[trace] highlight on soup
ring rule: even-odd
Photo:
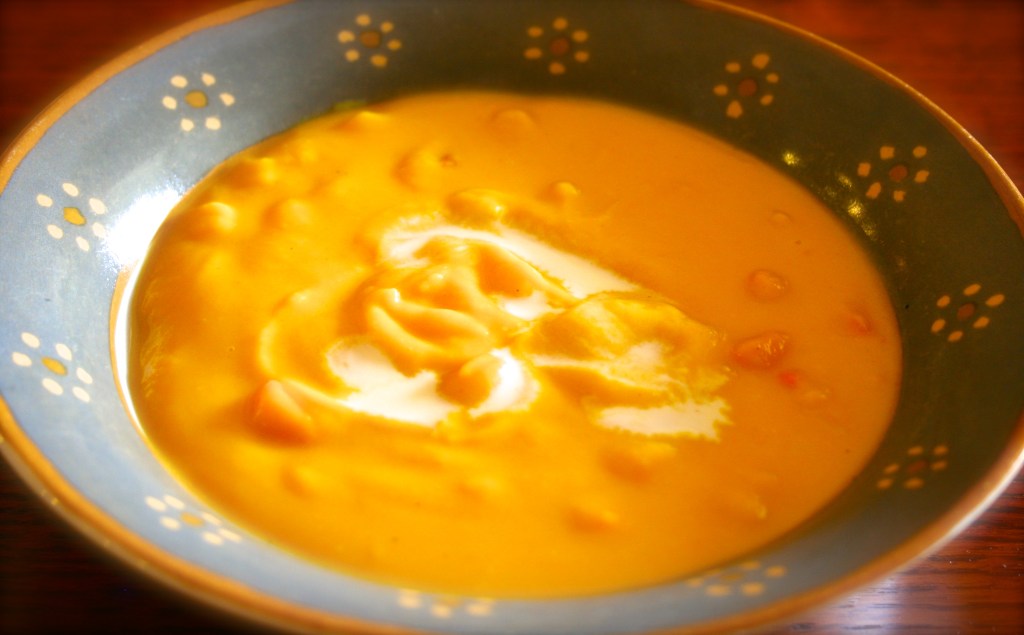
[[[143,431],[169,467],[214,508],[256,534],[317,562],[383,583],[469,595],[546,597],[622,590],[666,581],[733,559],[784,535],[836,496],[862,468],[883,436],[896,402],[901,364],[897,324],[882,281],[853,236],[816,198],[770,166],[693,128],[625,107],[586,99],[479,92],[438,92],[315,118],[229,160],[184,199],[162,226],[138,275],[129,313],[129,387]]]

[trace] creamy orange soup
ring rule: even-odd
[[[615,105],[584,100],[483,93],[437,93],[331,115],[304,124],[228,161],[183,201],[160,231],[138,278],[130,313],[130,388],[144,432],[171,467],[213,507],[270,541],[320,562],[369,579],[432,590],[500,596],[552,596],[617,590],[666,581],[741,555],[790,531],[835,496],[860,470],[884,433],[896,399],[900,366],[898,333],[884,285],[855,241],[813,195],[759,161],[694,129]]]

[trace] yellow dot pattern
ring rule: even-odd
[[[72,241],[81,251],[90,252],[93,246],[92,240],[106,238],[106,228],[98,218],[107,213],[106,205],[96,197],[84,198],[78,185],[71,182],[65,182],[60,185],[60,193],[51,194],[43,193],[37,194],[35,200],[37,205],[45,211],[53,210],[54,215],[49,218],[54,221],[45,226],[46,233],[57,241],[71,235]],[[58,199],[64,199],[65,205],[58,205]]]
[[[178,96],[168,94],[162,97],[161,103],[164,108],[170,111],[181,112],[181,117],[178,121],[179,130],[186,133],[201,129],[212,131],[220,130],[223,124],[221,110],[231,107],[235,102],[235,97],[231,93],[222,91],[215,94],[215,87],[218,81],[215,75],[209,72],[202,72],[196,77],[189,78],[184,75],[173,75],[169,81],[170,86],[178,92]],[[199,115],[208,109],[213,110],[210,114]]]
[[[397,607],[403,610],[423,612],[438,620],[447,620],[457,615],[462,614],[477,617],[485,617],[492,614],[495,604],[495,599],[483,597],[471,598],[443,595],[434,595],[414,589],[400,589],[397,593],[395,600]]]
[[[44,390],[54,396],[63,396],[67,391],[80,401],[86,403],[92,400],[88,389],[93,383],[93,376],[83,368],[74,366],[74,355],[70,347],[63,343],[57,343],[52,346],[46,346],[41,338],[31,332],[22,332],[20,336],[21,343],[27,350],[13,351],[9,360],[16,366],[25,369],[33,369],[37,364],[43,372],[40,383]]]
[[[356,16],[353,27],[341,29],[337,34],[337,40],[344,48],[342,55],[345,60],[350,63],[356,63],[364,60],[368,62],[370,66],[377,68],[385,68],[389,63],[392,53],[399,51],[403,45],[401,40],[394,36],[395,26],[393,22],[386,20],[377,22],[368,12]]]
[[[874,170],[874,166],[869,160],[857,163],[856,173],[860,178],[869,180],[864,190],[864,197],[873,200],[887,194],[895,202],[900,203],[906,200],[908,194],[907,185],[922,185],[930,178],[930,170],[913,165],[926,157],[928,151],[924,145],[917,145],[908,152],[893,145],[881,145],[878,150],[878,159],[882,164],[879,171],[882,176],[869,179]]]
[[[756,597],[761,595],[769,588],[773,581],[786,577],[787,571],[785,566],[776,564],[766,566],[756,560],[749,560],[727,569],[713,571],[703,576],[691,578],[684,583],[689,588],[702,591],[704,595],[710,598],[723,598],[738,595],[749,597]]]
[[[529,61],[546,62],[546,69],[550,75],[565,75],[572,65],[584,64],[591,59],[591,52],[584,46],[590,39],[590,33],[584,29],[573,27],[569,19],[561,15],[553,19],[548,26],[534,24],[527,27],[526,32],[529,41],[523,51],[524,58]]]
[[[158,496],[148,496],[144,498],[144,504],[158,514],[157,521],[163,528],[169,531],[193,531],[205,544],[217,547],[230,543],[240,543],[243,539],[239,534],[225,527],[223,521],[207,511],[196,511],[191,509],[180,499],[171,495]]]
[[[767,70],[772,58],[767,52],[757,52],[745,63],[740,60],[731,60],[725,63],[724,69],[728,76],[726,81],[714,85],[711,90],[716,96],[727,99],[725,113],[728,118],[739,119],[748,111],[744,104],[766,107],[775,102],[775,96],[769,89],[780,82],[781,78],[779,72]]]
[[[984,294],[981,283],[971,283],[963,288],[959,294],[944,294],[938,298],[935,304],[940,313],[930,324],[930,333],[943,336],[949,343],[961,342],[970,330],[977,331],[988,328],[992,322],[990,311],[1002,305],[1007,297],[1001,293]]]
[[[908,448],[901,460],[890,463],[883,468],[881,477],[875,482],[878,490],[890,490],[898,485],[907,490],[918,490],[926,486],[929,475],[944,471],[949,467],[948,455],[950,450],[946,444],[938,444],[930,448],[920,445],[915,445]]]

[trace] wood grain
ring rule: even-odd
[[[902,78],[954,117],[989,150],[1019,187],[1024,183],[1024,3],[1014,0],[834,0],[737,0],[735,4],[772,16],[830,39]],[[0,632],[26,634],[77,632],[219,633],[252,632],[249,628],[165,592],[83,542],[36,499],[5,464],[0,464]],[[934,554],[841,600],[790,619],[764,633],[1024,633],[1024,476],[1019,475],[1002,496],[970,527]],[[0,5],[0,146],[7,146],[42,108],[91,70],[154,35],[194,17],[232,3],[225,0],[1,0]]]

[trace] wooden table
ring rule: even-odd
[[[738,4],[805,28],[850,49],[905,80],[951,114],[993,154],[1020,189],[1024,184],[1024,3],[1019,0],[835,0],[737,0]],[[77,537],[38,502],[0,460],[0,633],[61,633],[65,632],[238,633],[240,625],[192,606],[125,569]],[[937,553],[882,581],[768,631],[772,633],[1024,633],[1024,475],[1019,475],[1004,494],[975,523]],[[52,99],[97,66],[155,34],[191,18],[232,3],[227,0],[0,0],[0,147],[4,147]]]

